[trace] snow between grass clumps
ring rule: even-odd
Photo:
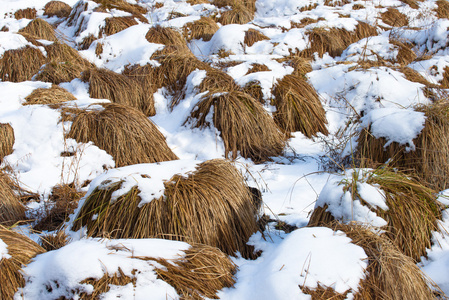
[[[7,244],[3,242],[4,241],[0,239],[0,260],[4,259],[8,259],[11,258],[11,255],[8,254],[8,249]]]

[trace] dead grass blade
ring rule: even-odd
[[[62,230],[59,231],[53,234],[51,233],[44,235],[40,237],[40,243],[42,247],[46,251],[51,251],[56,250],[63,247],[69,243],[70,239],[66,233]]]
[[[225,146],[225,156],[236,159],[239,154],[243,157],[250,158],[256,162],[268,161],[271,157],[281,155],[285,144],[285,136],[281,133],[271,117],[266,111],[261,104],[247,94],[237,90],[232,90],[228,92],[215,94],[212,91],[205,95],[193,110],[190,119],[192,128],[202,128],[214,125],[219,130]],[[207,119],[208,114],[213,112],[213,124],[208,124]]]
[[[74,138],[76,141],[86,143],[90,141],[113,156],[117,167],[141,163],[151,163],[178,159],[165,142],[165,138],[155,125],[142,113],[135,109],[121,105],[111,103],[102,105],[104,109],[88,109],[78,114],[75,118],[68,136],[70,138]]]
[[[21,270],[22,266],[28,264],[30,260],[38,254],[45,252],[45,250],[28,238],[22,235],[7,229],[0,225],[0,238],[7,246],[8,253],[11,257],[7,259],[3,257],[0,261],[0,279],[1,283],[0,288],[0,299],[13,299],[19,287],[23,287],[25,283]]]
[[[328,131],[326,127],[327,122],[324,109],[316,91],[302,76],[293,75],[287,75],[275,84],[273,93],[274,97],[273,103],[276,107],[277,111],[273,115],[274,119],[281,129],[287,132],[301,131],[306,136],[310,138],[320,132],[327,135]]]
[[[205,162],[199,165],[196,171],[185,177],[174,175],[169,181],[165,182],[165,191],[163,196],[139,207],[140,200],[138,187],[132,188],[129,192],[111,203],[111,196],[114,191],[120,188],[121,182],[110,184],[101,189],[96,188],[92,194],[87,198],[74,223],[72,229],[76,230],[86,225],[88,236],[107,236],[111,238],[141,238],[154,237],[185,241],[189,243],[197,243],[206,244],[220,249],[227,254],[234,255],[237,250],[246,258],[253,257],[253,248],[245,244],[249,238],[257,229],[255,214],[256,210],[252,203],[252,196],[240,172],[229,162],[217,159]]]

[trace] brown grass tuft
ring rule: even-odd
[[[245,32],[244,40],[244,44],[245,44],[249,47],[250,47],[256,43],[256,42],[264,40],[269,40],[269,38],[265,35],[259,31],[254,29],[249,29],[249,30]]]
[[[85,50],[89,49],[89,48],[96,39],[97,41],[97,37],[93,36],[95,35],[90,34],[82,40],[82,42],[78,44],[79,51],[80,50]]]
[[[309,41],[310,45],[308,49],[302,51],[300,55],[304,57],[312,57],[316,51],[321,58],[326,51],[331,57],[339,56],[349,45],[366,37],[377,35],[377,30],[375,27],[363,22],[359,22],[354,32],[350,32],[344,29],[336,28],[324,28],[316,27],[308,31]]]
[[[56,41],[57,39],[55,32],[53,28],[49,23],[42,19],[38,18],[37,18],[33,20],[27,25],[27,26],[19,30],[19,33],[26,37],[28,37],[34,39],[42,39],[52,41]]]
[[[67,101],[76,100],[76,98],[69,92],[67,90],[56,85],[52,85],[51,88],[39,88],[34,90],[30,95],[25,98],[26,102],[23,103],[23,105],[46,104],[54,104],[61,103]]]
[[[313,289],[311,289],[307,287],[300,287],[303,293],[308,294],[310,295],[312,300],[344,300],[348,298],[346,296],[348,292],[344,294],[337,293],[335,290],[330,287],[322,286],[319,282],[317,288]]]
[[[294,70],[293,74],[300,75],[298,76],[303,76],[313,70],[310,61],[310,59],[305,58],[298,55],[293,55],[288,57],[280,59],[280,62],[284,62],[288,65],[294,68]]]
[[[273,94],[275,98],[273,100],[277,110],[273,115],[276,122],[283,131],[290,132],[300,131],[306,136],[310,138],[320,132],[327,135],[328,131],[326,127],[327,122],[324,109],[321,103],[317,93],[313,87],[304,79],[297,75],[287,75],[275,84]]]
[[[400,27],[407,26],[409,23],[408,17],[402,13],[400,12],[395,8],[389,7],[386,12],[382,13],[381,16],[382,21],[386,24],[393,27]]]
[[[144,23],[148,23],[148,21],[143,15],[147,13],[147,11],[144,7],[140,6],[137,4],[132,4],[128,2],[125,0],[95,0],[93,1],[101,5],[95,9],[95,11],[102,12],[107,12],[112,9],[122,10],[131,14],[133,18],[137,18],[138,19],[142,22]]]
[[[8,175],[0,171],[0,200],[1,198],[0,207],[0,225],[11,226],[17,222],[26,219],[25,212],[25,208],[20,202],[18,197],[15,193],[11,186],[11,181],[8,176]]]
[[[379,187],[384,193],[384,199],[389,209],[385,211],[379,208],[370,207],[376,214],[384,219],[387,223],[385,235],[406,255],[412,258],[416,261],[420,261],[421,257],[426,255],[426,249],[431,247],[432,232],[439,230],[437,222],[441,215],[440,209],[436,201],[434,191],[401,173],[379,168],[363,175],[364,179],[358,178],[362,175],[355,171],[352,178],[346,182],[342,182],[342,190],[350,192],[352,199],[359,199],[364,205],[368,205],[360,195],[358,191],[358,182],[361,181]],[[323,207],[312,213],[309,225],[329,225],[333,220],[333,216]]]
[[[265,99],[263,93],[262,88],[259,81],[250,81],[243,87],[242,91],[250,96],[255,99],[262,104],[265,104]]]
[[[267,161],[273,156],[281,155],[285,144],[285,138],[279,130],[271,117],[265,110],[262,105],[250,96],[238,90],[232,90],[228,92],[215,94],[210,92],[204,96],[191,113],[191,117],[188,121],[192,121],[192,127],[202,128],[214,125],[219,130],[225,146],[225,156],[233,159],[237,158],[238,154],[245,158],[250,158],[257,162]],[[209,113],[213,113],[213,124],[207,123],[207,117]]]
[[[20,234],[7,229],[0,225],[0,238],[7,246],[8,254],[12,257],[7,259],[3,257],[0,261],[0,279],[1,283],[0,288],[0,299],[13,299],[15,294],[19,288],[24,286],[25,281],[21,272],[22,267],[30,262],[30,260],[38,254],[45,252],[45,250],[37,244],[28,238]]]
[[[221,17],[217,20],[223,25],[236,24],[246,24],[250,22],[254,17],[254,12],[253,12],[249,10],[243,5],[234,5],[231,10],[228,10],[221,13]]]
[[[368,267],[366,271],[367,278],[362,282],[358,292],[354,295],[356,300],[393,299],[415,300],[428,299],[436,299],[430,286],[429,280],[411,258],[401,253],[391,241],[383,235],[374,233],[368,228],[356,225],[345,225],[339,224],[333,228],[343,231],[348,237],[352,239],[352,243],[357,245],[363,248],[368,257]]]
[[[449,151],[448,142],[449,138],[448,134],[449,130],[449,103],[445,100],[440,100],[431,105],[419,107],[418,110],[424,112],[427,117],[424,128],[414,142],[416,150],[407,152],[406,153],[405,146],[394,143],[384,149],[386,141],[384,138],[377,139],[366,129],[362,130],[358,139],[358,145],[357,150],[361,159],[379,163],[383,163],[392,158],[389,164],[405,172],[411,176],[415,176],[437,191],[444,190],[449,187]]]
[[[55,16],[59,18],[68,18],[72,9],[71,6],[61,1],[50,1],[45,5],[44,10],[44,15],[51,17]]]
[[[267,66],[263,64],[253,63],[251,66],[251,67],[246,74],[246,75],[258,72],[270,71],[270,70]]]
[[[35,8],[28,8],[24,9],[21,9],[17,10],[14,14],[15,19],[19,20],[20,19],[24,18],[29,19],[34,19],[36,18],[36,14],[37,12]]]
[[[41,231],[53,231],[57,229],[65,222],[69,215],[73,213],[77,206],[78,202],[85,193],[76,188],[74,184],[64,184],[53,187],[51,194],[49,198],[50,203],[47,215],[34,226],[34,230]]]
[[[449,19],[449,4],[447,1],[443,0],[437,0],[436,2],[437,6],[436,11],[438,19],[439,18]]]
[[[94,109],[84,111],[78,114],[74,120],[70,131],[68,137],[84,143],[91,141],[100,148],[113,156],[117,167],[141,163],[151,163],[178,159],[177,157],[166,144],[165,137],[160,133],[158,129],[144,114],[133,108],[111,103],[102,105],[105,109],[98,110]]]
[[[447,89],[449,88],[449,68],[447,65],[444,69],[443,76],[443,78],[441,82],[440,83],[442,88]]]
[[[234,90],[239,90],[240,88],[235,82],[233,78],[225,72],[218,69],[213,68],[209,68],[207,71],[206,76],[203,80],[199,87],[200,91],[203,92],[209,91],[212,92],[226,92]]]
[[[235,282],[233,276],[237,270],[236,266],[223,252],[216,248],[205,245],[197,244],[185,251],[185,255],[176,260],[157,259],[156,261],[161,264],[164,268],[156,268],[156,272],[160,278],[168,283],[175,288],[179,296],[183,299],[195,299],[200,300],[205,298],[212,299],[219,299],[216,294],[220,290],[226,287],[232,287]]]
[[[408,5],[412,8],[415,9],[419,9],[418,1],[419,2],[423,0],[402,0],[400,1]]]
[[[47,234],[40,237],[40,243],[43,249],[44,247],[45,251],[51,251],[59,249],[63,247],[69,243],[70,239],[66,233],[62,230],[61,230],[56,233],[52,234]]]
[[[33,76],[38,72],[40,67],[45,63],[45,58],[40,50],[29,46],[20,49],[10,50],[5,51],[2,58],[0,60],[0,79],[3,81],[20,82],[24,81],[31,80]]]
[[[101,69],[93,68],[83,73],[82,80],[89,83],[89,93],[91,98],[108,99],[115,103],[130,106],[139,110],[147,116],[149,116],[154,109],[154,102],[151,95],[149,96],[143,93],[142,87],[133,80],[125,76],[106,69]]]
[[[101,29],[100,34],[101,35],[113,35],[134,25],[136,25],[139,23],[131,16],[127,16],[129,17],[117,17],[107,18],[105,21],[105,26]]]
[[[140,200],[138,187],[133,187],[128,193],[111,202],[111,194],[121,186],[121,182],[110,184],[101,189],[97,188],[88,196],[73,225],[72,229],[77,230],[83,226],[87,226],[87,235],[92,236],[107,236],[111,238],[138,238],[157,237],[209,245],[220,249],[227,254],[234,255],[237,250],[245,257],[253,257],[253,248],[245,244],[249,238],[257,229],[254,206],[252,204],[252,197],[240,172],[230,163],[224,160],[216,159],[199,164],[197,170],[185,177],[176,174],[168,181],[164,183],[165,187],[164,196],[146,203],[139,207]],[[99,215],[96,219],[92,219],[92,215]]]
[[[186,42],[180,33],[173,29],[169,27],[164,27],[157,25],[158,26],[151,27],[147,33],[145,37],[150,43],[154,43],[161,44],[168,46],[174,46],[182,48],[186,48],[188,50]]]
[[[13,148],[15,140],[15,137],[13,128],[10,124],[6,123],[0,123],[0,163],[1,163],[4,157],[13,153]]]
[[[398,47],[398,54],[394,62],[395,63],[397,63],[401,65],[407,65],[414,61],[417,57],[417,56],[412,49],[413,45],[399,41],[400,40],[390,40],[390,43]]]
[[[183,34],[187,41],[194,39],[201,39],[204,41],[209,41],[215,33],[219,28],[216,22],[211,18],[202,16],[199,20],[185,24],[183,28]]]
[[[429,88],[436,88],[437,86],[438,85],[434,84],[431,83],[420,74],[420,73],[413,69],[409,67],[402,67],[401,69],[400,67],[400,72],[402,72],[407,80],[413,82],[421,83],[422,84]]]

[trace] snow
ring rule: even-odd
[[[11,255],[8,254],[8,248],[7,244],[0,239],[0,261],[4,259],[8,259],[11,258]]]

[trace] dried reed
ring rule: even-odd
[[[163,27],[158,25],[150,28],[145,37],[150,43],[162,44],[168,46],[174,46],[188,49],[186,42],[180,33],[169,27]]]
[[[105,22],[105,26],[101,29],[100,34],[101,35],[113,35],[134,25],[136,25],[139,23],[131,16],[127,16],[129,17],[118,17],[106,18]]]
[[[36,18],[36,14],[37,12],[35,8],[28,8],[24,9],[20,9],[14,12],[14,18],[18,20],[23,18],[30,19],[34,19]]]
[[[69,243],[70,242],[70,238],[68,236],[63,230],[59,230],[59,231],[53,234],[51,233],[44,235],[40,237],[40,243],[42,247],[46,251],[51,251],[56,250],[63,247]]]
[[[100,148],[113,156],[117,167],[141,163],[149,163],[173,160],[178,158],[171,150],[166,143],[165,138],[158,129],[144,114],[133,108],[111,103],[102,105],[104,109],[100,110],[85,110],[77,115],[74,120],[70,131],[68,137],[84,143],[91,141]]]

